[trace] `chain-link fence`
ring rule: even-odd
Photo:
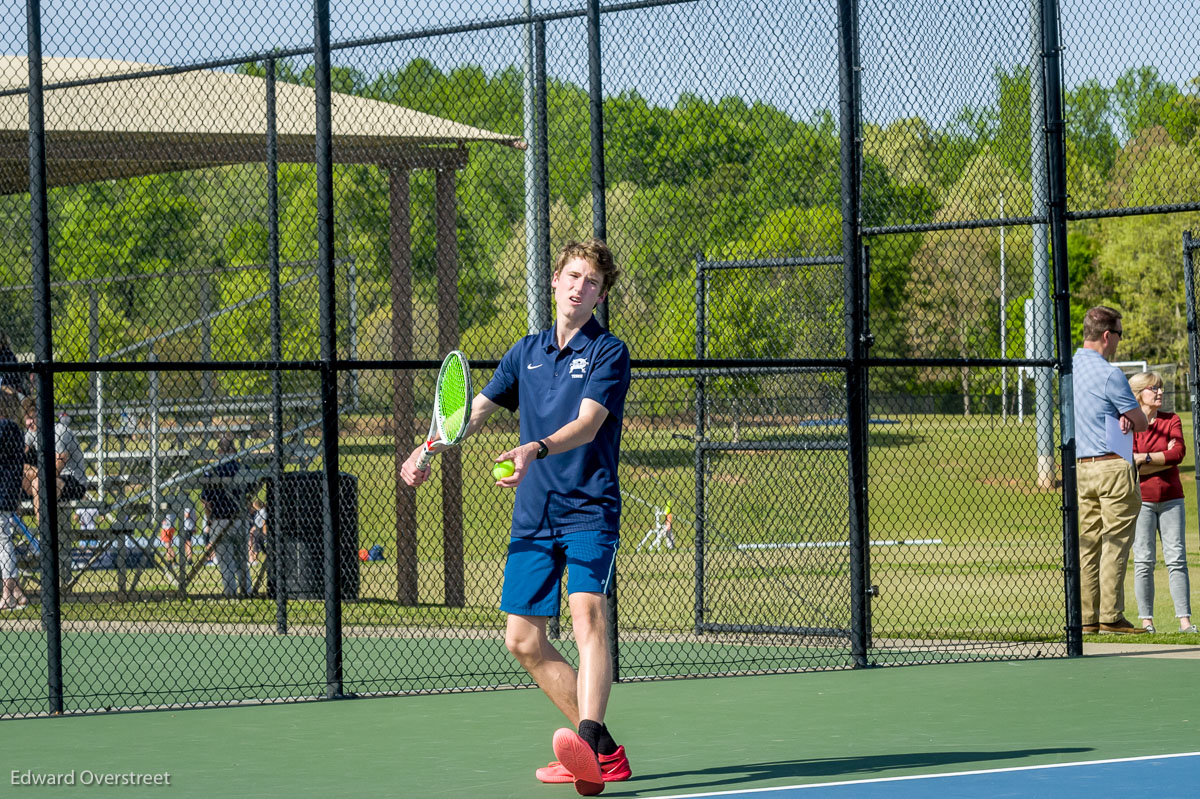
[[[432,481],[414,492],[398,474],[428,424],[438,363],[449,348],[467,352],[480,387],[519,336],[551,326],[551,256],[565,240],[605,237],[625,274],[598,315],[629,347],[634,362],[621,450],[622,538],[610,623],[619,680],[1079,653],[1081,648],[1074,535],[1073,441],[1060,441],[1058,389],[1083,309],[1106,299],[1126,312],[1122,357],[1163,364],[1185,361],[1177,236],[1200,209],[1200,104],[1185,38],[1191,5],[1175,0],[1097,7],[1067,0],[978,0],[966,6],[913,0],[701,0],[210,4],[29,1],[0,28],[0,293],[3,502],[5,580],[0,715],[485,688],[530,683],[505,649],[499,597],[513,498],[490,478],[491,459],[518,442],[516,417],[502,412],[462,447],[438,458]],[[569,658],[573,631],[566,607],[551,627]]]
[[[1197,326],[1197,296],[1195,282],[1195,262],[1197,253],[1200,252],[1200,244],[1195,237],[1193,230],[1184,230],[1182,237],[1182,268],[1185,302],[1185,317],[1187,336],[1188,369],[1185,375],[1175,375],[1185,379],[1186,390],[1182,394],[1176,389],[1176,405],[1186,405],[1187,409],[1191,410],[1197,407],[1196,391],[1200,385],[1200,333]],[[1195,453],[1200,446],[1200,434],[1193,425],[1191,444]]]

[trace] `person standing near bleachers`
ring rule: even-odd
[[[231,436],[222,436],[217,445],[218,464],[204,474],[208,481],[202,490],[200,498],[205,510],[210,532],[210,546],[215,548],[224,595],[228,597],[248,596],[250,592],[250,578],[246,554],[248,549],[248,529],[242,519],[242,493],[230,483],[240,470],[240,465],[235,456],[236,450]]]
[[[55,466],[57,482],[57,497],[59,502],[83,499],[88,491],[85,459],[77,439],[69,426],[67,418],[63,415],[54,426]],[[22,404],[26,429],[25,439],[26,449],[23,490],[31,499],[36,519],[40,520],[39,495],[39,461],[34,456],[36,452],[38,425],[38,413],[36,400],[32,397],[26,397]]]
[[[257,561],[259,555],[266,552],[267,520],[268,515],[265,504],[262,499],[255,499],[250,507],[253,512],[249,532],[249,545],[248,560],[252,563]]]
[[[0,392],[0,580],[2,587],[0,598],[0,611],[19,610],[27,605],[28,601],[19,583],[14,537],[17,531],[16,513],[21,502],[24,459],[24,444],[22,432],[16,420],[20,405],[14,393]]]

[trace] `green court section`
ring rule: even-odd
[[[1197,660],[1125,656],[1060,660],[980,663],[624,684],[615,687],[609,713],[610,728],[628,748],[636,779],[607,787],[604,796],[660,796],[942,772],[1000,768],[1195,751],[1200,717],[1200,692],[1194,691]],[[103,795],[127,797],[531,797],[575,797],[570,786],[543,786],[534,781],[533,770],[551,758],[549,738],[562,719],[538,690],[503,691],[1,721],[6,795],[34,796],[67,795],[62,789],[11,786],[11,780],[73,774],[75,779],[169,773],[171,788],[121,786],[96,790]]]
[[[67,712],[238,703],[253,700],[295,700],[325,697],[326,665],[324,637],[312,635],[115,632],[71,632],[63,634],[64,708]],[[379,637],[353,634],[343,640],[343,681],[345,693],[373,695],[527,685],[531,684],[494,633],[460,637]],[[684,640],[634,640],[620,644],[621,677],[627,680],[822,669],[849,669],[854,662],[847,647],[779,643],[774,645]],[[4,667],[6,692],[0,698],[0,715],[25,716],[46,712],[45,636],[40,630],[0,632],[0,667]],[[994,659],[1014,650],[984,647],[975,651],[957,649],[934,653],[879,649],[870,653],[874,663],[896,663]],[[1040,645],[1025,644],[1026,656],[1063,654],[1063,646],[1052,642]],[[573,641],[560,641],[559,647],[570,661],[577,662]]]
[[[219,703],[227,704],[255,700],[325,697],[325,638],[309,635],[106,632],[71,632],[63,635],[64,707],[67,712],[129,707],[138,708]],[[490,634],[482,637],[394,637],[346,636],[343,645],[344,690],[355,695],[448,690],[530,684],[529,679],[510,656],[499,637]],[[751,645],[677,641],[637,641],[622,643],[622,675],[628,679],[735,672],[767,672],[811,667],[846,668],[853,663],[847,649],[815,646]],[[0,663],[5,668],[7,693],[0,698],[0,712],[10,715],[38,714],[47,710],[44,632],[31,630],[0,633]],[[573,642],[563,641],[559,646],[568,660],[577,660]]]

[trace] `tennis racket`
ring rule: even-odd
[[[450,351],[442,362],[436,384],[433,415],[428,434],[416,466],[418,471],[426,470],[432,454],[432,446],[438,443],[454,447],[464,439],[470,418],[470,404],[473,396],[469,365],[466,356],[460,351]]]

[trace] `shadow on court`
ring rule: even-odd
[[[887,772],[910,769],[937,770],[962,764],[978,766],[992,762],[994,768],[1031,764],[1023,762],[1025,758],[1079,754],[1095,751],[1089,747],[1055,747],[998,751],[964,751],[922,752],[880,755],[796,760],[721,766],[700,770],[637,774],[629,786],[632,790],[621,791],[616,784],[608,784],[604,796],[638,796],[641,792],[634,787],[638,781],[668,781],[672,789],[678,792],[701,789],[714,789],[724,786],[760,785],[771,780],[806,781],[816,779],[865,778]],[[658,793],[663,788],[660,782],[653,790]]]

